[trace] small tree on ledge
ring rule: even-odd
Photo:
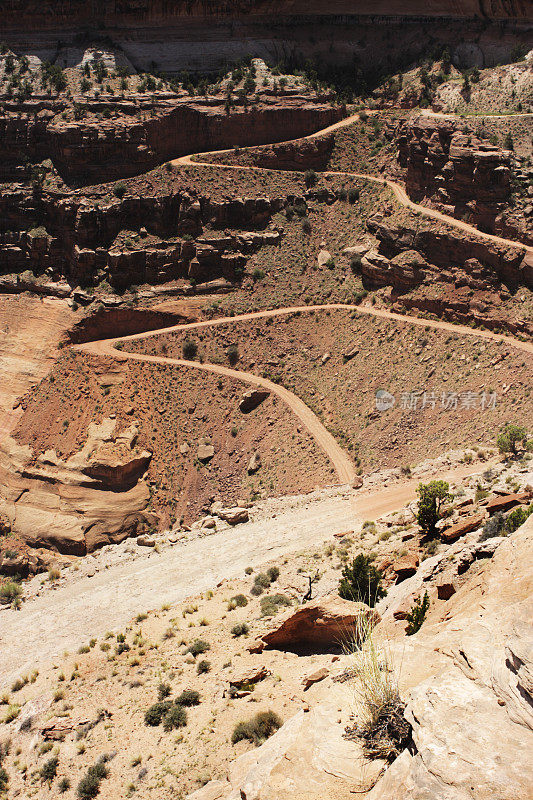
[[[417,492],[419,496],[419,502],[417,520],[419,525],[423,532],[433,538],[436,533],[436,525],[441,517],[442,504],[453,497],[449,492],[449,483],[439,480],[425,484],[420,483]]]

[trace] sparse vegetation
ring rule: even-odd
[[[406,635],[414,635],[421,627],[425,619],[430,604],[428,592],[426,590],[422,598],[418,598],[411,609],[408,613],[406,618],[407,620]]]
[[[342,571],[342,576],[339,586],[339,594],[341,598],[367,604],[372,608],[382,598],[386,596],[386,591],[382,585],[382,574],[371,562],[370,555],[360,554],[353,560],[351,565],[347,564]]]
[[[420,483],[417,491],[419,498],[417,521],[422,531],[428,536],[435,539],[436,529],[436,525],[441,517],[441,510],[444,503],[453,498],[449,491],[449,484],[441,480],[436,480],[426,484]]]
[[[235,727],[232,734],[232,743],[235,744],[241,740],[246,739],[259,746],[265,741],[281,727],[282,722],[278,715],[271,711],[267,711],[256,714],[251,720],[244,722],[239,722]]]

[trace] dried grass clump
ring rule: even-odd
[[[385,647],[379,646],[372,632],[372,622],[361,615],[358,620],[357,628],[351,645],[346,646],[346,650],[354,655],[355,667],[355,697],[358,722],[354,727],[346,729],[346,738],[361,740],[364,755],[371,759],[382,759],[390,763],[411,743],[411,726],[404,715],[405,704],[401,699],[396,674],[389,655]]]

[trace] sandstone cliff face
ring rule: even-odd
[[[513,183],[521,180],[520,165],[511,151],[502,149],[485,138],[481,139],[456,120],[428,117],[423,115],[411,121],[402,122],[396,134],[398,149],[398,163],[409,195],[415,201],[428,203],[453,216],[467,221],[485,231],[505,236],[508,229],[513,228],[509,238],[516,238],[529,245],[533,240],[526,221],[507,220],[508,213],[514,202],[512,195]]]
[[[129,196],[122,199],[115,198],[98,205],[74,193],[58,198],[51,195],[36,196],[18,186],[0,197],[0,210],[9,229],[0,232],[0,274],[16,277],[0,279],[0,291],[19,291],[24,288],[24,271],[29,269],[38,275],[49,269],[65,277],[71,285],[92,283],[105,277],[117,288],[146,283],[155,284],[186,277],[199,281],[220,277],[232,281],[246,262],[246,255],[266,244],[275,245],[281,240],[277,230],[249,232],[256,228],[264,229],[273,215],[285,205],[285,198],[237,198],[225,201],[214,201],[207,197],[195,197],[183,190],[162,192],[154,196]],[[115,241],[121,231],[141,230],[146,225],[150,234],[125,244]],[[207,224],[215,228],[237,228],[248,232],[241,234],[201,236]],[[38,219],[41,228],[26,232]]]
[[[128,536],[145,530],[154,524],[156,518],[146,510],[150,495],[147,485],[141,480],[151,460],[151,453],[136,449],[137,430],[134,423],[126,431],[116,432],[116,421],[109,419],[89,426],[88,439],[82,450],[65,461],[59,458],[54,451],[47,451],[35,461],[30,447],[20,447],[10,436],[3,440],[0,452],[0,511],[9,521],[11,530],[22,537],[28,546],[51,548],[65,554],[82,555],[110,542],[119,542]]]
[[[237,142],[243,146],[297,138],[324,128],[341,118],[344,110],[302,95],[282,98],[266,98],[253,109],[236,108],[229,114],[225,112],[223,100],[189,101],[178,98],[160,99],[153,104],[129,102],[97,103],[88,105],[87,110],[112,112],[114,119],[105,120],[65,122],[60,116],[64,103],[55,103],[43,98],[26,103],[5,103],[0,120],[0,142],[4,155],[0,176],[5,180],[14,180],[24,172],[25,159],[35,163],[49,158],[66,180],[81,183],[101,183],[142,173],[166,160],[193,152],[216,150],[233,146]]]
[[[57,20],[70,20],[74,17],[79,24],[83,22],[90,23],[134,25],[141,23],[163,24],[169,20],[191,17],[210,17],[214,18],[267,15],[279,16],[302,15],[348,15],[356,13],[362,15],[407,16],[443,16],[492,18],[528,18],[528,0],[456,0],[453,4],[446,0],[411,0],[407,3],[400,3],[395,0],[365,0],[357,4],[357,8],[348,0],[332,0],[326,5],[320,0],[291,0],[209,0],[176,0],[170,3],[165,0],[120,0],[83,2],[83,0],[68,0],[59,5],[51,4],[44,7],[32,0],[9,0],[5,3],[6,22],[16,25],[22,15],[35,15],[46,25],[57,24]]]

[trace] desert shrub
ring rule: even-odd
[[[231,598],[231,602],[234,602],[236,607],[246,607],[248,604],[248,600],[244,594],[239,594]]]
[[[209,661],[204,659],[199,662],[197,666],[197,673],[200,674],[204,674],[209,672],[211,668],[211,664]]]
[[[436,480],[426,484],[420,483],[417,490],[419,496],[417,520],[420,527],[425,534],[434,537],[436,532],[436,524],[441,517],[441,513],[442,505],[453,496],[449,492],[449,484],[441,480]]]
[[[20,706],[14,704],[10,704],[7,709],[5,713],[4,717],[2,721],[6,724],[10,723],[12,721],[17,718],[20,712]]]
[[[239,358],[239,351],[237,345],[233,344],[228,347],[227,352],[227,357],[230,365],[234,366],[238,362]]]
[[[262,587],[263,588],[268,588],[270,585],[270,579],[266,573],[258,573],[254,579],[254,584]]]
[[[301,225],[302,229],[303,232],[308,235],[311,233],[312,228],[311,223],[308,217],[305,217],[302,221]]]
[[[261,616],[274,616],[282,605],[283,606],[287,607],[292,605],[290,598],[282,594],[276,594],[274,595],[270,595],[262,598],[260,602]]]
[[[200,654],[202,654],[210,649],[210,644],[204,640],[196,639],[189,646],[186,650],[186,653],[190,653],[195,657]]]
[[[528,508],[520,507],[513,510],[508,516],[505,523],[506,528],[509,533],[516,531],[528,518],[533,512],[533,503]]]
[[[406,618],[408,623],[406,630],[406,635],[413,635],[420,629],[425,619],[430,603],[427,590],[424,594],[423,598],[418,598],[411,609],[408,613]]]
[[[173,704],[169,701],[164,701],[153,704],[145,713],[144,718],[145,725],[153,727],[160,725],[164,716]]]
[[[9,781],[9,777],[7,772],[4,767],[0,767],[0,792],[4,790],[7,786]]]
[[[187,360],[192,360],[196,358],[198,351],[198,346],[195,340],[187,338],[184,342],[182,347],[183,357]]]
[[[200,695],[198,691],[191,689],[184,689],[181,693],[176,699],[176,704],[184,707],[188,707],[200,704]]]
[[[251,588],[249,593],[253,596],[258,596],[262,594],[264,590],[262,586],[258,584],[254,584]]]
[[[59,759],[57,756],[53,756],[44,763],[40,770],[40,776],[42,780],[51,783],[57,774],[57,770]]]
[[[382,598],[386,596],[386,591],[382,586],[382,573],[372,564],[369,555],[360,554],[353,560],[351,565],[347,564],[342,571],[342,577],[339,584],[339,594],[341,598],[354,601],[366,602],[371,608]]]
[[[0,586],[0,603],[12,603],[17,601],[20,597],[22,593],[22,587],[17,582],[13,581],[7,581]]]
[[[522,426],[511,423],[507,423],[501,430],[497,438],[497,445],[501,453],[508,453],[515,457],[518,453],[518,446],[521,445],[525,448],[527,445],[527,430]]]
[[[103,762],[99,761],[88,769],[85,775],[78,784],[77,791],[77,797],[81,800],[92,800],[99,792],[101,780],[108,776],[108,770]]]
[[[503,535],[505,527],[505,518],[503,512],[499,512],[485,522],[483,529],[478,541],[482,542],[488,539]]]
[[[317,175],[315,171],[310,169],[304,173],[304,177],[305,183],[308,188],[315,186],[317,182]]]
[[[265,741],[281,727],[282,722],[278,715],[271,711],[267,711],[256,714],[251,720],[244,722],[239,722],[235,727],[232,734],[232,743],[235,744],[241,740],[246,739],[252,742],[257,746],[261,745]]]
[[[187,723],[187,714],[185,709],[180,705],[173,705],[163,717],[163,727],[166,732],[168,732],[176,728],[185,727]]]
[[[247,635],[249,631],[249,626],[245,623],[238,623],[232,627],[231,632],[234,637],[238,637],[243,635]]]
[[[161,682],[158,687],[158,701],[162,701],[170,695],[171,691],[171,686],[167,683]]]
[[[358,721],[354,727],[346,729],[345,738],[360,740],[365,755],[369,758],[383,759],[390,763],[409,745],[411,737],[411,728],[404,715],[405,706],[400,697],[396,674],[387,651],[377,644],[372,633],[372,623],[364,617],[359,617],[353,651],[355,662],[354,666],[358,679],[355,685],[356,714]]]
[[[278,567],[275,566],[273,567],[268,568],[266,573],[271,583],[272,582],[276,582],[279,577],[280,571]]]
[[[126,192],[127,188],[125,184],[126,183],[120,182],[114,185],[113,191],[114,195],[121,200],[124,196]]]
[[[71,784],[69,779],[65,777],[59,781],[58,785],[58,789],[60,793],[64,793],[70,789]]]
[[[348,190],[348,200],[350,204],[354,204],[359,198],[360,194],[360,190],[357,188],[353,187]]]

